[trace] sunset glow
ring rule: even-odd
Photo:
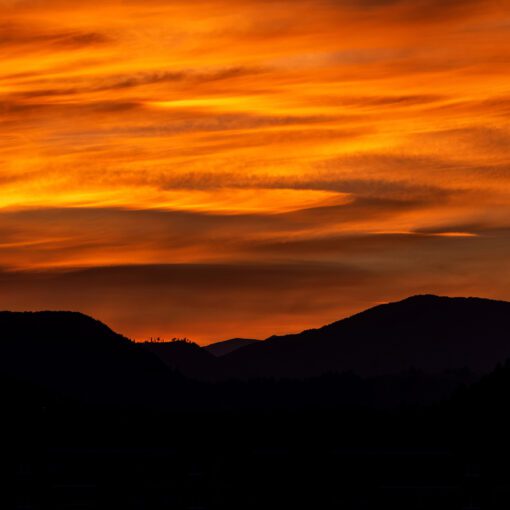
[[[379,302],[425,292],[510,299],[510,4],[505,0],[281,0],[192,1],[137,0],[0,0],[0,309],[74,309],[90,314],[132,338],[187,336],[201,343],[233,336],[260,337],[322,325]]]

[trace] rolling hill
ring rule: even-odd
[[[179,377],[171,373],[158,358],[124,337],[116,333],[100,322],[80,313],[70,312],[0,312],[0,375],[29,384],[35,384],[48,391],[71,398],[78,401],[104,405],[136,405],[176,403],[180,397],[177,388],[181,383]],[[160,391],[162,385],[166,386],[164,392]]]
[[[253,339],[237,338],[216,342],[203,347],[203,349],[217,357],[220,357],[230,353],[242,347],[256,343],[261,341],[259,340]]]
[[[318,329],[308,330],[298,334],[272,337],[263,342],[248,345],[220,358],[222,373],[241,378],[268,377],[285,378],[306,378],[330,372],[352,372],[365,377],[371,377],[398,373],[409,369],[413,369],[432,374],[467,369],[477,374],[489,373],[500,362],[510,358],[510,303],[478,298],[454,298],[422,295],[408,298],[402,301],[381,305]]]

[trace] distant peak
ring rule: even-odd
[[[440,301],[452,299],[456,299],[451,297],[446,296],[442,296],[431,294],[418,294],[406,298],[402,300],[396,302],[421,302]]]
[[[387,304],[394,304],[414,302],[419,303],[444,302],[464,302],[468,301],[473,302],[504,302],[497,300],[487,298],[468,296],[443,296],[431,294],[417,294],[419,295],[414,295],[399,301],[392,302]]]

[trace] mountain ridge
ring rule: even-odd
[[[510,359],[510,302],[472,297],[449,297],[426,294],[378,305],[322,327],[288,335],[270,337],[264,341],[254,342],[218,357],[192,342],[148,343],[139,345],[116,333],[103,323],[78,312],[0,312],[0,373],[17,376],[58,388],[71,389],[82,396],[102,399],[108,392],[128,400],[135,397],[143,401],[145,391],[158,396],[175,396],[175,385],[180,385],[178,372],[190,380],[209,381],[276,379],[309,379],[331,374],[351,373],[362,378],[395,377],[410,371],[440,378],[449,373],[467,374],[466,383],[493,370],[497,364]]]
[[[263,340],[252,339],[242,338],[233,338],[226,340],[220,341],[209,344],[203,347],[203,349],[217,357],[223,356],[233,351],[251,344],[263,341]]]
[[[225,371],[233,371],[240,377],[308,377],[331,371],[351,371],[366,376],[384,375],[411,368],[424,369],[432,372],[453,369],[472,368],[483,373],[490,371],[498,361],[503,361],[510,356],[510,344],[506,332],[510,330],[510,302],[472,297],[450,297],[425,294],[410,297],[400,301],[381,304],[319,328],[306,330],[300,333],[270,337],[263,342],[238,349],[222,358]],[[441,349],[449,351],[441,357]]]
[[[114,402],[120,405],[143,405],[147,402],[154,404],[158,402],[172,401],[174,397],[172,387],[179,384],[179,377],[169,371],[159,358],[144,350],[127,338],[115,332],[102,322],[79,312],[55,311],[36,312],[0,312],[0,373],[8,377],[17,378],[80,401],[109,405]],[[157,389],[163,383],[169,385],[166,396]]]

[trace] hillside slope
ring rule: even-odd
[[[240,377],[308,377],[325,373],[347,371],[369,377],[397,373],[410,369],[416,369],[428,373],[436,373],[467,368],[476,373],[486,373],[492,370],[498,363],[510,358],[510,303],[478,298],[453,298],[424,295],[411,297],[399,302],[380,305],[348,318],[317,329],[305,331],[299,334],[272,337],[262,342],[243,347],[221,358],[224,373]]]

